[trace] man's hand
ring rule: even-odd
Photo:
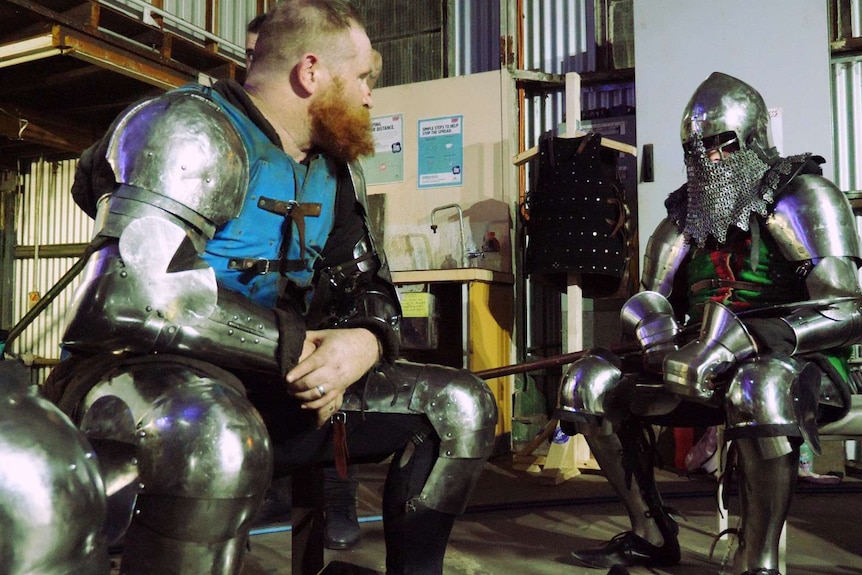
[[[359,379],[376,364],[380,357],[380,347],[376,336],[369,330],[361,328],[307,331],[300,362],[286,375],[287,385],[296,398],[303,402],[303,408],[317,411],[319,425],[323,425],[330,416],[342,406],[344,390]]]

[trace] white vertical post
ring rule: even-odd
[[[572,352],[582,350],[584,345],[583,328],[583,300],[580,274],[570,273],[567,279],[567,333],[566,352]],[[566,137],[575,137],[579,126],[581,115],[581,80],[578,73],[567,73],[565,77],[566,125]]]

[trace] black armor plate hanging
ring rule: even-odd
[[[601,148],[601,135],[591,133],[579,138],[547,138],[540,141],[537,168],[527,206],[529,217],[527,225],[528,241],[525,266],[528,274],[544,274],[553,283],[565,284],[569,273],[581,274],[581,284],[585,297],[607,297],[617,291],[627,267],[629,238],[628,221],[623,188],[616,170],[616,152]]]

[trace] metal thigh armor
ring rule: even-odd
[[[232,375],[209,364],[172,356],[150,356],[114,361],[71,411],[81,431],[94,441],[112,441],[127,445],[134,451],[139,471],[138,491],[124,543],[121,573],[136,575],[178,575],[191,573],[238,574],[252,520],[260,505],[272,474],[272,457],[268,434],[258,413],[245,398],[242,386]]]
[[[0,386],[0,529],[0,571],[7,575],[108,575],[110,568],[106,540],[103,530],[106,512],[105,489],[92,448],[64,414],[56,406],[37,395],[37,388],[26,384],[27,373],[17,383],[8,371],[12,361],[3,361],[4,380]]]
[[[439,455],[418,498],[418,502],[437,511],[456,515],[464,512],[469,495],[476,483],[487,459],[493,451],[497,418],[497,408],[495,398],[485,383],[467,371],[452,368],[398,361],[394,365],[370,372],[363,389],[347,391],[342,409],[346,411],[361,411],[389,413],[424,414],[441,441]]]

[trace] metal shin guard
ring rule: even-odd
[[[140,473],[139,492],[130,526],[124,539],[121,573],[132,575],[182,575],[193,573],[235,575],[240,569],[251,523],[272,476],[272,457],[268,434],[260,416],[243,395],[242,387],[231,375],[208,364],[163,356],[124,363],[94,385],[81,402],[79,427],[90,437],[127,442],[135,447]]]
[[[650,540],[659,534],[664,541],[663,546],[669,549],[677,546],[678,527],[665,508],[656,484],[654,476],[655,457],[653,443],[647,435],[648,431],[636,419],[629,419],[619,425],[619,434],[587,437],[587,441],[599,464],[615,491],[622,500],[629,515],[635,534]]]
[[[8,378],[8,369],[13,361],[2,361],[0,389],[0,508],[2,515],[0,526],[0,571],[5,575],[108,575],[110,568],[104,528],[106,505],[104,489],[92,448],[66,416],[51,403],[37,395],[37,386],[15,386]]]
[[[773,569],[777,571],[779,567],[779,544],[781,532],[787,518],[798,474],[799,443],[795,441],[791,452],[783,456],[766,458],[762,455],[757,439],[737,439],[736,443],[742,472],[741,485],[741,527],[739,535],[739,547],[734,562],[734,572],[755,572],[759,569]]]
[[[406,448],[395,455],[390,465],[384,488],[383,506],[384,532],[386,547],[387,575],[438,575],[443,573],[443,562],[447,544],[456,516],[427,507],[419,495],[425,488],[429,474],[433,473],[439,461],[437,438],[429,437],[424,440],[408,444]]]
[[[344,410],[386,413],[424,414],[439,439],[439,448],[435,462],[420,493],[415,499],[423,506],[444,513],[456,515],[463,513],[470,495],[494,447],[497,412],[496,400],[487,385],[468,371],[433,365],[397,362],[393,365],[370,373],[361,392],[345,396]]]

